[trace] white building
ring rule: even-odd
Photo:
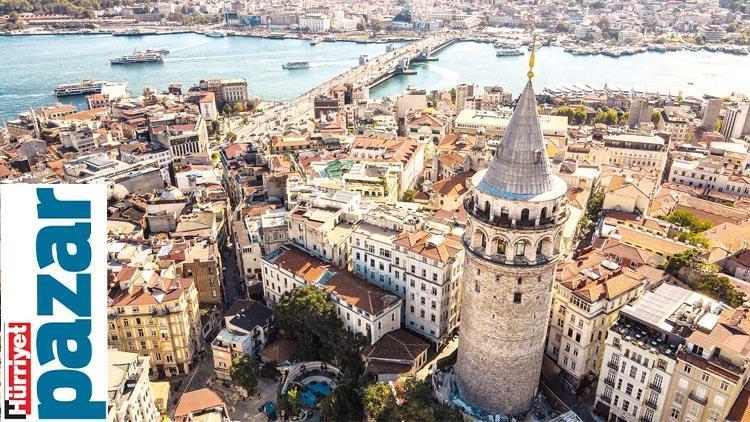
[[[128,422],[132,421],[147,422],[157,422],[161,420],[161,416],[156,406],[151,390],[149,378],[149,357],[110,349],[108,353],[108,397],[107,401],[108,411],[107,422]]]
[[[352,237],[353,271],[361,277],[370,282],[390,291],[404,299],[405,328],[416,332],[441,345],[457,326],[460,303],[460,297],[463,255],[464,251],[459,239],[452,236],[437,235],[420,229],[405,229],[402,225],[386,221],[377,222],[370,220],[359,225]],[[364,215],[365,222],[369,219]]]
[[[604,352],[604,366],[600,373],[597,389],[595,411],[609,420],[654,422],[679,419],[680,412],[674,413],[667,396],[676,370],[678,350],[692,330],[689,326],[698,322],[704,314],[704,309],[713,310],[717,302],[702,295],[673,285],[663,284],[653,291],[645,293],[640,299],[620,311],[621,319],[609,329]]]
[[[675,160],[672,164],[668,180],[672,182],[695,187],[701,189],[705,189],[742,196],[750,196],[750,177],[745,176],[733,173],[724,168],[724,164],[723,159],[717,159],[717,157],[712,157],[697,161]]]
[[[660,175],[663,172],[667,161],[667,147],[664,139],[657,136],[650,136],[627,134],[622,135],[604,136],[604,147],[609,156],[609,163],[613,166],[625,168],[636,167],[656,170]]]
[[[331,28],[331,22],[330,18],[326,15],[320,14],[308,14],[303,16],[299,20],[299,25],[302,30],[306,30],[313,33],[321,33],[328,32]]]
[[[750,132],[750,103],[741,103],[725,110],[724,122],[721,129],[722,134],[726,140],[733,138],[740,138],[744,135]]]
[[[275,305],[283,294],[303,285],[311,285],[326,291],[333,305],[337,316],[342,322],[347,331],[369,337],[370,344],[374,344],[385,334],[401,327],[401,312],[403,301],[394,295],[360,279],[348,271],[336,268],[298,249],[285,247],[266,257],[262,260],[264,297],[267,302]]]

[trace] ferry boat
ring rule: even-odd
[[[152,48],[154,49],[149,49],[145,50],[145,53],[153,53],[158,54],[165,55],[169,54],[169,50],[166,48]]]
[[[496,52],[496,56],[500,57],[509,56],[519,56],[524,54],[521,50],[515,49],[501,49]]]
[[[209,31],[204,34],[209,37],[221,38],[226,36],[226,33],[225,33],[221,31],[213,30],[215,31]]]
[[[282,65],[282,68],[288,70],[304,69],[309,68],[309,62],[307,61],[299,61],[295,62],[289,62],[285,64]]]
[[[138,28],[134,29],[131,29],[123,31],[113,33],[113,36],[134,36],[155,35],[157,31],[145,31]]]
[[[163,62],[164,58],[163,54],[159,53],[150,52],[141,52],[136,50],[130,55],[126,55],[121,57],[115,58],[110,59],[111,64],[121,64],[152,63],[159,63]]]
[[[57,86],[54,90],[55,95],[59,97],[66,96],[71,96],[89,94],[100,93],[104,86],[111,83],[107,81],[97,81],[88,79],[78,83],[62,84]]]
[[[320,37],[315,37],[310,41],[310,45],[313,46],[314,46],[321,43],[322,42],[322,38]]]
[[[522,45],[522,43],[518,41],[500,40],[497,41],[493,43],[493,45],[496,49],[519,49]]]

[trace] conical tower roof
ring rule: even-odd
[[[478,190],[492,196],[513,200],[527,200],[553,189],[552,176],[545,149],[544,140],[537,111],[537,103],[531,81],[529,79],[519,99],[494,158],[481,181],[477,185]]]

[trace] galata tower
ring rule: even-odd
[[[474,175],[464,204],[468,214],[468,223],[463,241],[466,252],[456,373],[461,398],[473,406],[479,406],[488,411],[513,415],[527,411],[538,388],[556,264],[558,259],[562,227],[567,218],[565,181],[551,173],[540,124],[530,69],[529,79],[520,97],[490,166]]]

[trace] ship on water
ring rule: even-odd
[[[519,56],[524,54],[521,50],[515,49],[501,49],[496,52],[496,56],[500,57],[511,56]]]
[[[111,65],[120,64],[124,65],[128,64],[149,63],[161,63],[164,59],[164,55],[160,53],[156,52],[142,52],[135,50],[132,54],[110,59]]]
[[[153,48],[145,50],[145,53],[157,53],[162,55],[166,55],[169,54],[169,50],[166,48]]]
[[[320,37],[316,37],[312,39],[311,38],[310,45],[313,46],[314,46],[321,43],[324,40]]]
[[[209,31],[205,32],[205,35],[209,37],[220,38],[222,38],[226,36],[227,35],[225,32],[216,30],[211,30],[213,31]]]
[[[130,29],[123,31],[114,32],[112,35],[115,36],[137,36],[154,35],[158,33],[155,31],[148,31],[137,28],[135,29]]]
[[[96,94],[100,93],[103,87],[111,83],[108,81],[100,81],[87,79],[78,83],[62,84],[55,87],[54,92],[57,97],[82,95],[87,94]]]
[[[282,68],[288,70],[304,69],[309,68],[310,65],[308,61],[298,61],[294,62],[289,62],[285,64],[282,65]]]

